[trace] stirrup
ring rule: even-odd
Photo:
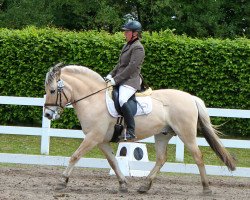
[[[124,135],[123,141],[124,139],[124,141],[131,140],[136,138],[135,134],[126,132]]]

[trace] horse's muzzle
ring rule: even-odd
[[[45,117],[49,119],[50,121],[53,117],[53,115],[49,114],[50,113],[45,113],[44,116]]]
[[[50,120],[55,120],[60,118],[60,115],[58,111],[57,112],[57,108],[56,110],[45,108],[44,117],[48,118]]]

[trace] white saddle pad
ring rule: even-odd
[[[136,97],[137,102],[138,100],[137,107],[137,111],[136,116],[139,115],[144,115],[149,114],[152,110],[152,100],[150,96],[144,96],[142,97]],[[106,104],[109,112],[111,116],[115,117],[119,117],[120,116],[117,112],[114,105],[114,102],[110,96],[108,90],[106,92]]]

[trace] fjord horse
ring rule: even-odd
[[[119,190],[123,192],[127,192],[127,180],[120,170],[112,149],[110,145],[116,119],[109,114],[105,101],[105,95],[107,84],[99,74],[86,67],[74,65],[63,66],[62,64],[57,64],[47,73],[45,82],[46,98],[44,114],[48,119],[57,119],[66,105],[72,104],[75,110],[85,136],[79,147],[73,154],[66,169],[63,173],[62,180],[57,189],[61,189],[66,187],[70,176],[73,169],[78,160],[85,154],[96,146],[104,153],[110,165],[114,171],[119,181]],[[211,193],[201,152],[197,144],[196,138],[198,129],[202,133],[213,150],[230,170],[235,170],[235,161],[229,153],[222,145],[217,135],[218,131],[211,125],[210,119],[203,101],[199,98],[182,91],[171,89],[162,89],[160,90],[154,90],[151,95],[153,108],[152,112],[148,115],[136,116],[135,121],[136,126],[135,133],[137,138],[134,140],[140,140],[154,135],[156,152],[156,162],[154,167],[144,182],[138,190],[141,193],[147,192],[151,187],[154,179],[166,161],[167,149],[167,145],[170,140],[175,134],[181,139],[191,154],[198,167],[200,173],[203,189],[203,193],[207,194]]]

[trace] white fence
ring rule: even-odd
[[[50,121],[42,115],[42,127],[31,127],[9,126],[0,126],[0,134],[7,134],[26,135],[41,136],[41,154],[49,155],[50,137],[54,136],[55,137],[78,138],[84,138],[84,133],[80,130],[58,129],[50,128]],[[0,156],[0,162],[20,163],[33,164],[49,164],[53,165],[57,163],[59,165],[64,165],[68,158],[63,157],[43,156],[24,155],[12,154],[5,154],[1,153]],[[0,104],[15,105],[38,106],[43,107],[45,101],[45,97],[43,98],[15,97],[0,96]],[[223,109],[213,108],[208,108],[209,116],[225,117],[246,118],[250,118],[250,110]],[[180,172],[191,173],[199,173],[194,165],[189,165],[177,163],[169,163],[163,167],[162,171]],[[232,175],[241,176],[250,176],[250,168],[238,168],[236,172],[228,174],[224,168],[219,166],[212,166],[208,168],[208,174]],[[250,149],[250,140],[238,140],[220,139],[225,147],[234,148],[243,148]],[[170,140],[170,144],[176,144],[176,161],[183,162],[184,158],[184,145],[178,137],[174,137]],[[88,161],[84,166],[83,161],[87,158],[81,160],[78,165],[85,167],[98,167],[105,168],[109,167],[106,160],[100,159],[87,159]],[[198,138],[198,146],[209,146],[204,138]],[[154,143],[154,139],[155,138],[151,137],[140,141],[141,142],[150,143]],[[140,168],[139,164],[135,162],[131,162],[135,169]],[[152,162],[145,163],[142,165],[149,168],[152,166]],[[24,156],[27,159],[23,159]],[[174,166],[178,165],[179,167]],[[92,164],[97,163],[99,164]]]

